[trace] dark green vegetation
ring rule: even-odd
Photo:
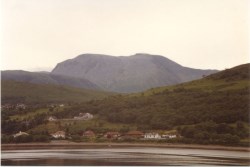
[[[50,114],[60,118],[72,118],[82,112],[88,112],[95,115],[95,119],[86,122],[76,121],[69,122],[61,120],[56,123],[43,122],[39,123],[39,119],[43,117],[41,112],[30,120],[35,120],[37,124],[31,127],[23,125],[23,129],[21,129],[20,122],[24,125],[24,120],[11,120],[16,113],[9,114],[5,112],[5,125],[14,127],[7,129],[2,129],[2,133],[9,134],[14,133],[13,129],[18,130],[35,131],[45,134],[52,129],[58,130],[62,129],[76,137],[85,130],[91,129],[96,132],[115,131],[127,131],[133,129],[144,131],[148,131],[171,130],[175,129],[183,137],[171,141],[174,142],[232,145],[249,145],[249,101],[250,79],[249,72],[250,64],[246,64],[211,75],[202,79],[173,86],[156,88],[137,94],[111,96],[101,100],[93,100],[83,103],[67,107],[61,110],[51,110]],[[18,124],[20,126],[15,129]]]
[[[1,86],[2,104],[11,103],[20,103],[31,104],[29,103],[36,104],[58,103],[69,102],[81,102],[90,100],[95,99],[100,99],[112,94],[112,93],[105,92],[92,90],[75,88],[71,87],[55,85],[47,84],[36,84],[24,82],[20,82],[9,80],[2,80]]]

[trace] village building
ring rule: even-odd
[[[57,121],[57,118],[54,116],[50,116],[48,119],[48,121]]]
[[[145,139],[161,139],[161,135],[157,134],[159,133],[152,132],[150,133],[145,133],[144,136]]]
[[[66,105],[63,104],[59,104],[59,107],[64,107]]]
[[[107,132],[104,136],[105,138],[110,139],[116,139],[122,135],[118,132]]]
[[[57,106],[54,104],[50,104],[49,107],[51,108],[55,108]]]
[[[16,109],[26,109],[26,105],[24,104],[17,104],[16,107]]]
[[[15,105],[9,104],[8,104],[1,105],[1,108],[4,109],[14,109],[15,107]]]
[[[177,138],[177,135],[175,134],[164,134],[163,133],[162,138],[169,139]]]
[[[29,135],[29,134],[25,132],[20,131],[12,136],[14,136],[14,138],[24,135]]]
[[[124,138],[135,139],[139,139],[144,137],[144,133],[140,131],[130,131],[126,133],[123,137]]]
[[[74,119],[79,120],[89,120],[93,118],[93,115],[89,113],[79,113],[79,116],[75,116]]]
[[[83,137],[92,138],[96,137],[95,136],[95,133],[93,131],[89,130],[87,132],[86,130],[83,134]]]
[[[55,133],[50,135],[57,139],[58,138],[65,138],[65,132],[63,131],[58,131]]]

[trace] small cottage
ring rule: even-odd
[[[118,132],[107,132],[104,136],[105,138],[110,139],[117,139],[121,134]]]
[[[177,135],[175,134],[164,134],[163,133],[162,138],[169,139],[177,138]]]
[[[125,138],[135,139],[139,139],[144,137],[144,133],[140,131],[130,131],[126,133],[124,137]]]
[[[93,115],[89,113],[79,113],[79,116],[75,116],[74,119],[79,120],[88,120],[93,118]]]
[[[161,135],[160,135],[157,133],[151,132],[153,133],[145,133],[144,136],[145,139],[161,139]]]
[[[59,107],[64,107],[66,105],[63,104],[59,104]]]
[[[16,107],[16,109],[26,109],[26,105],[24,104],[17,104]]]
[[[63,131],[58,131],[55,133],[50,135],[57,139],[58,138],[65,138],[65,132]]]
[[[56,117],[52,116],[51,115],[48,119],[48,121],[56,121],[58,119]]]

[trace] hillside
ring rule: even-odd
[[[60,63],[52,70],[52,74],[57,74],[71,76],[80,78],[84,78],[94,83],[104,90],[110,91],[127,93],[134,92],[138,92],[146,90],[150,88],[162,86],[172,85],[193,80],[197,79],[202,78],[203,75],[208,75],[218,71],[214,70],[201,70],[184,67],[165,57],[157,55],[143,54],[136,54],[132,56],[123,56],[117,57],[105,55],[93,54],[84,54],[72,59],[70,59]]]
[[[156,88],[140,93],[123,96],[119,95],[110,97],[99,101],[93,101],[76,106],[63,112],[63,117],[70,117],[84,111],[99,115],[100,118],[112,123],[121,123],[136,126],[141,130],[167,130],[176,129],[184,136],[186,141],[198,143],[229,144],[249,136],[248,126],[249,116],[249,101],[250,79],[248,71],[250,64],[246,64],[217,73],[202,79],[174,86]],[[229,79],[237,73],[238,79]]]
[[[249,70],[250,64],[246,64],[237,67],[219,72],[201,79],[173,86],[161,87],[148,90],[144,92],[126,95],[117,95],[97,100],[93,100],[56,109],[46,107],[40,108],[31,105],[30,109],[20,111],[16,110],[11,111],[7,110],[2,111],[2,133],[8,135],[4,139],[5,142],[15,142],[10,135],[19,131],[26,131],[35,135],[40,135],[39,140],[44,141],[44,134],[48,140],[49,134],[60,130],[64,130],[71,135],[73,140],[82,141],[87,141],[80,136],[85,130],[93,130],[94,132],[103,134],[109,131],[113,131],[126,132],[130,130],[140,130],[144,132],[175,132],[183,137],[169,140],[167,142],[231,145],[249,146],[249,97],[250,83]],[[69,88],[61,86],[30,84],[21,82],[7,81],[3,81],[2,85],[4,89],[2,89],[3,101],[14,100],[17,102],[39,102],[76,101],[80,102],[91,99],[96,99],[99,97],[105,97],[109,94],[98,92],[91,92],[74,88]],[[94,115],[94,119],[87,121],[75,121],[74,117],[87,112]],[[47,118],[52,115],[59,119],[57,122],[48,122]],[[96,141],[102,141],[99,137]]]
[[[64,86],[55,85],[47,84],[36,84],[24,82],[20,82],[9,80],[2,80],[1,87],[1,96],[2,104],[9,103],[23,103],[30,104],[28,103],[42,104],[58,102],[82,102],[95,99],[100,99],[112,94],[112,93],[98,91],[83,89]]]
[[[7,71],[2,71],[1,74],[1,80],[12,80],[16,81],[32,83],[45,84],[61,85],[79,88],[92,89],[97,90],[99,89],[100,90],[97,85],[91,82],[86,79],[82,78],[77,78],[68,76],[58,75],[53,74],[46,72],[48,73],[42,72],[30,72],[19,70],[9,70]]]
[[[246,79],[246,80],[250,78],[250,68],[249,64],[246,64],[242,65],[235,67],[231,69],[227,69],[221,72],[214,74],[211,75],[206,78],[210,79],[220,80],[233,81],[242,80]]]
[[[217,73],[202,79],[181,84],[174,86],[156,88],[140,93],[123,96],[120,95],[108,98],[104,100],[84,104],[88,106],[89,112],[98,111],[99,114],[111,121],[120,122],[126,122],[131,123],[136,122],[146,126],[150,122],[160,123],[152,120],[159,119],[163,121],[164,126],[174,126],[180,124],[192,124],[208,120],[212,120],[218,122],[225,122],[232,123],[238,121],[238,120],[248,122],[248,109],[250,81],[249,76],[238,80],[228,80],[228,78],[218,79],[218,76],[225,75],[231,76],[236,68],[243,67],[241,73],[246,73],[250,64],[247,64]]]
[[[176,85],[172,86],[164,87],[153,88],[142,93],[145,95],[151,95],[156,93],[160,93],[164,91],[171,90],[182,87],[184,88],[193,89],[198,89],[206,92],[219,91],[236,90],[249,87],[250,73],[250,65],[248,64],[244,64],[231,68],[232,69],[227,69],[205,77],[202,79]],[[141,94],[139,93],[137,94],[132,94],[132,96],[137,96]]]

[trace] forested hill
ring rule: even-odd
[[[204,136],[203,132],[219,135],[226,134],[244,137],[248,136],[248,132],[244,130],[244,132],[240,132],[240,130],[232,130],[232,126],[239,122],[248,123],[249,119],[249,97],[250,81],[248,71],[250,64],[247,64],[220,72],[202,79],[174,86],[157,88],[138,94],[123,96],[115,96],[99,101],[92,101],[73,108],[65,112],[63,116],[69,117],[78,113],[76,112],[88,112],[99,115],[102,118],[115,123],[120,123],[135,124],[140,130],[167,129],[179,128],[179,129],[185,137],[185,132],[181,131],[181,127],[187,127],[191,126],[194,128],[198,126],[196,130]],[[208,129],[203,129],[199,127],[204,124],[203,128],[208,126]],[[216,128],[221,127],[225,129],[221,131]],[[187,133],[191,139],[192,137],[192,133]],[[236,72],[239,77],[235,79]],[[209,140],[208,136],[205,140]],[[239,132],[242,134],[237,134]]]

